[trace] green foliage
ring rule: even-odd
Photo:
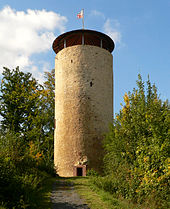
[[[54,94],[55,87],[54,85],[55,81],[54,74],[54,70],[50,71],[52,72],[46,72],[45,75],[46,81],[44,82],[43,89],[41,90],[39,99],[37,104],[38,108],[36,116],[33,118],[32,123],[33,128],[28,133],[28,135],[29,141],[33,141],[36,145],[40,152],[44,154],[45,159],[46,157],[46,163],[47,161],[49,165],[53,163],[53,155],[54,149],[53,145],[54,127],[54,102],[55,92]]]
[[[134,89],[132,93],[125,94],[124,99],[125,104],[120,111],[110,128],[110,131],[106,137],[104,144],[106,154],[104,159],[106,175],[108,176],[102,179],[101,187],[110,192],[139,203],[151,204],[149,202],[155,202],[155,208],[167,207],[169,187],[168,183],[169,173],[168,168],[169,158],[169,130],[170,114],[168,101],[162,102],[160,98],[158,97],[155,85],[151,85],[149,78],[147,82],[146,93],[145,90],[145,86],[140,75],[139,75],[137,83],[138,88]]]
[[[96,177],[100,175],[93,169],[89,169],[88,171],[87,169],[87,176],[91,176]]]
[[[47,116],[46,125],[46,130],[48,130],[48,132],[53,133],[54,131],[54,118],[55,100],[55,70],[53,69],[52,68],[51,72],[45,72],[45,76],[46,80],[44,83],[43,99],[43,103],[45,108],[46,118]]]
[[[110,192],[111,194],[115,194],[117,191],[118,186],[118,182],[116,181],[112,178],[111,177],[111,176],[102,177],[98,176],[99,177],[92,178],[92,180],[93,184],[94,184],[99,188],[106,191],[106,192]]]
[[[7,68],[4,68],[2,82],[1,80],[0,110],[0,114],[2,117],[1,125],[3,130],[7,132],[9,130],[23,137],[24,137],[25,143],[33,142],[40,153],[44,153],[44,157],[49,165],[53,164],[53,150],[54,120],[54,70],[45,74],[46,82],[45,80],[44,86],[39,85],[30,73],[25,73],[19,70],[19,66],[15,69],[11,70]]]
[[[5,135],[1,134],[0,139],[0,151],[1,149],[0,156],[0,204],[4,204],[8,208],[29,208],[34,209],[32,208],[37,208],[38,204],[36,201],[36,197],[38,192],[41,187],[44,180],[50,176],[42,168],[44,163],[43,156],[37,152],[33,143],[28,147],[23,147],[21,136],[18,140],[18,135],[12,133],[8,133]]]
[[[32,129],[32,118],[36,116],[38,107],[37,106],[37,101],[39,97],[40,93],[40,87],[37,82],[32,76],[30,73],[24,73],[19,70],[19,66],[15,69],[11,70],[7,68],[4,68],[4,70],[2,74],[3,76],[1,83],[0,92],[1,90],[0,103],[1,101],[0,109],[0,113],[3,118],[1,122],[2,124],[2,128],[5,130],[9,129],[10,130],[15,132],[16,133],[24,133]]]
[[[53,161],[53,135],[54,127],[53,123],[54,119],[54,70],[50,73],[46,73],[46,81],[43,86],[39,85],[30,73],[24,73],[20,71],[18,67],[14,70],[4,68],[3,77],[1,83],[1,92],[0,99],[1,103],[0,108],[0,113],[2,117],[0,137],[0,208],[29,208],[33,209],[38,207],[38,203],[36,199],[38,193],[41,188],[43,181],[50,176],[55,176],[55,173]]]

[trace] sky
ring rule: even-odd
[[[0,75],[2,77],[3,67],[7,67],[11,69],[15,68],[19,66],[21,71],[27,72],[31,72],[36,79],[41,83],[44,81],[44,72],[47,72],[54,68],[55,54],[52,49],[52,43],[56,37],[65,32],[82,28],[82,23],[81,19],[77,19],[77,13],[84,9],[84,15],[85,29],[96,30],[107,34],[115,41],[115,48],[113,52],[114,96],[114,113],[118,113],[121,107],[120,103],[123,103],[123,97],[126,92],[131,91],[136,87],[136,82],[139,72],[145,82],[149,75],[151,82],[156,84],[158,91],[162,100],[170,99],[169,88],[170,90],[170,0],[93,0],[31,0],[27,1],[19,0],[0,0]]]

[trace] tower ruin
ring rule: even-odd
[[[86,168],[91,169],[92,168],[97,171],[101,171],[102,159],[102,144],[103,134],[108,131],[108,125],[112,122],[113,112],[113,60],[111,52],[114,50],[114,43],[110,37],[100,32],[89,30],[75,30],[73,31],[67,32],[57,37],[53,43],[53,49],[56,53],[55,62],[55,122],[54,145],[54,162],[58,174],[65,177],[78,176],[82,176],[86,175]]]

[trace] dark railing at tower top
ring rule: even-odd
[[[90,45],[97,46],[103,48],[107,50],[111,53],[113,50],[115,45],[112,39],[108,36],[107,35],[97,31],[89,30],[75,30],[73,31],[67,32],[63,34],[62,34],[55,39],[53,43],[53,50],[54,50],[56,54],[61,50],[64,48],[71,46],[78,45]]]

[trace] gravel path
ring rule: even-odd
[[[72,183],[69,183],[64,180],[57,180],[57,184],[56,181],[53,186],[53,189],[51,197],[52,207],[52,209],[90,209],[79,196],[76,192]]]

